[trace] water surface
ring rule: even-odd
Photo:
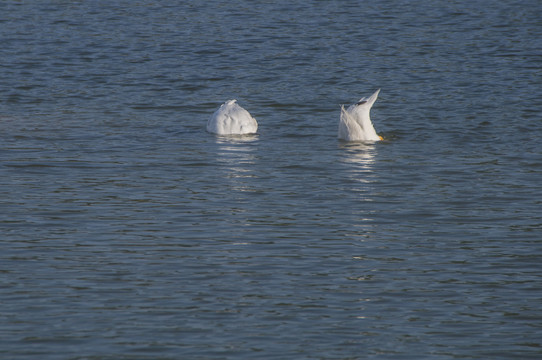
[[[539,359],[542,355],[541,279],[542,231],[541,75],[542,37],[539,2],[382,2],[363,5],[353,1],[302,2],[280,1],[179,2],[119,1],[99,2],[3,2],[0,6],[1,70],[0,91],[0,280],[0,355],[10,359],[458,359]],[[370,116],[385,142],[347,144],[336,140],[340,105],[352,103],[382,87]],[[233,97],[259,121],[258,135],[226,138],[205,133],[205,122],[220,104]]]

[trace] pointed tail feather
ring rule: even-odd
[[[369,106],[373,107],[372,106],[378,97],[379,93],[381,89],[378,89],[368,98],[366,100],[369,105]]]

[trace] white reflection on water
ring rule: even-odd
[[[348,165],[346,173],[350,179],[364,183],[371,183],[374,179],[374,166],[376,151],[376,144],[372,143],[350,143],[340,145],[343,151],[342,161]]]
[[[253,169],[256,163],[257,158],[256,153],[257,147],[255,146],[258,140],[258,135],[244,135],[240,136],[217,136],[216,141],[218,145],[217,154],[217,160],[222,166],[225,172],[224,178],[228,180],[231,190],[243,192],[251,191],[255,191],[254,187],[249,184],[249,179],[255,177]]]
[[[357,220],[353,224],[351,235],[355,235],[364,240],[370,237],[376,230],[373,224],[374,219],[373,214],[374,211],[367,207],[367,202],[373,202],[375,198],[374,181],[375,183],[378,174],[374,171],[375,157],[377,153],[377,145],[373,143],[341,143],[340,147],[341,153],[341,161],[344,165],[343,174],[347,190],[351,195],[351,208],[356,209]]]

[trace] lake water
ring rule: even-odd
[[[542,359],[542,29],[540,1],[384,1],[365,4],[355,1],[60,1],[5,1],[0,6],[0,359]],[[342,143],[336,138],[341,104],[352,103],[382,88],[370,116],[385,141],[376,143]],[[207,120],[220,104],[234,98],[260,122],[257,136],[217,137],[204,131]]]

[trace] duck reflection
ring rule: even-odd
[[[341,172],[345,193],[348,200],[348,207],[357,219],[349,230],[348,235],[361,241],[371,241],[371,239],[377,231],[375,222],[374,224],[375,207],[371,206],[367,206],[369,202],[375,202],[378,196],[375,192],[375,184],[378,175],[375,169],[375,158],[377,154],[377,145],[374,143],[344,143],[340,145],[341,163],[343,169]]]
[[[342,160],[347,166],[346,172],[350,179],[364,183],[369,183],[373,181],[374,177],[374,166],[376,151],[376,145],[373,143],[349,143],[339,145],[344,151]]]
[[[231,190],[239,191],[243,192],[256,190],[250,184],[248,180],[255,177],[253,168],[256,163],[257,158],[256,154],[258,137],[257,135],[241,135],[239,136],[220,136],[215,139],[218,145],[217,154],[217,160],[222,166],[225,172],[225,179],[229,182]]]

